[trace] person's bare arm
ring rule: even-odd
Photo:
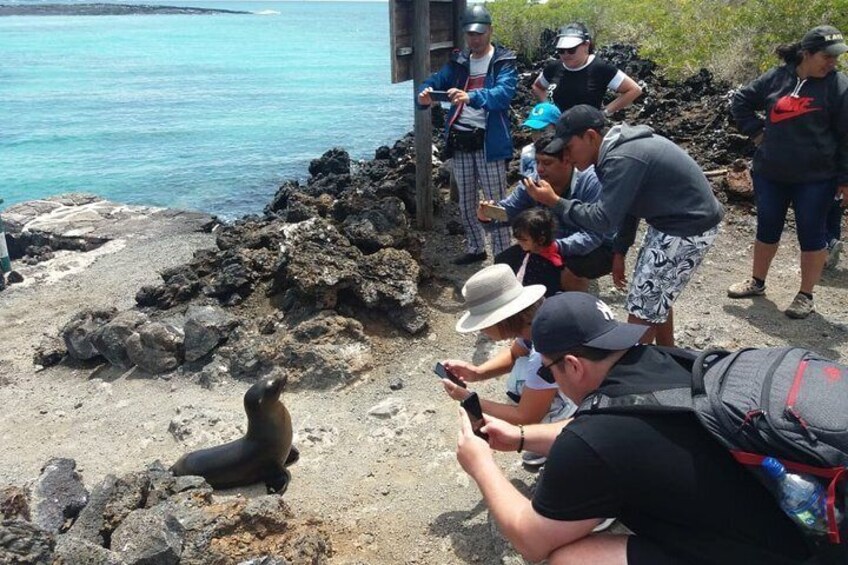
[[[488,508],[504,535],[522,555],[528,561],[540,561],[546,558],[554,551],[589,535],[594,527],[600,523],[600,519],[591,519],[576,521],[563,521],[546,518],[536,512],[528,499],[515,488],[499,469],[486,442],[474,435],[467,415],[461,410],[461,429],[458,436],[457,457],[460,464],[477,484]]]
[[[612,114],[629,106],[642,94],[642,88],[631,78],[627,75],[616,90],[618,96],[604,108],[607,114]]]
[[[556,394],[556,389],[532,389],[524,387],[520,401],[517,405],[506,404],[480,398],[481,406],[483,412],[513,424],[537,424],[545,417]]]

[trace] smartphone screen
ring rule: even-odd
[[[448,96],[447,91],[443,91],[433,90],[429,94],[432,101],[441,102],[451,102]]]
[[[447,379],[459,386],[463,388],[467,388],[466,383],[457,377],[452,373],[441,363],[437,362],[433,370],[438,375],[440,379]]]
[[[464,408],[470,419],[474,433],[479,437],[487,441],[488,441],[488,435],[480,430],[485,423],[483,418],[483,414],[478,395],[476,392],[472,392],[471,395],[461,402],[461,406]]]

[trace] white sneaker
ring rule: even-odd
[[[595,533],[601,532],[606,530],[611,527],[614,522],[615,522],[615,518],[608,518],[603,521],[597,526],[591,530]]]
[[[538,467],[546,463],[547,457],[543,455],[532,452],[527,451],[522,454],[522,464],[532,467]]]

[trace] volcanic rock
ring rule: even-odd
[[[330,175],[350,174],[350,157],[346,150],[342,148],[332,148],[326,152],[319,158],[311,161],[308,169],[310,174],[315,177]]]
[[[57,533],[65,529],[66,523],[76,517],[88,501],[88,492],[83,485],[81,476],[76,472],[76,463],[73,459],[61,458],[56,458],[48,461],[42,469],[41,473],[31,490],[31,521],[46,532]]]
[[[66,347],[71,357],[80,360],[87,360],[96,357],[100,354],[92,341],[94,334],[117,314],[117,309],[111,308],[107,310],[93,309],[85,309],[75,314],[60,331]]]
[[[26,490],[16,486],[8,485],[0,488],[0,519],[4,520],[17,519],[19,518],[28,521],[30,520],[30,513],[28,497]]]
[[[126,341],[126,347],[129,360],[143,370],[151,374],[163,373],[174,369],[181,364],[183,357],[183,347],[184,337],[181,330],[169,324],[158,322],[149,322],[137,328]]]
[[[352,243],[365,253],[373,253],[385,247],[393,247],[400,248],[405,245],[408,234],[409,225],[403,201],[396,197],[388,197],[367,205],[357,210],[344,209],[343,200],[338,203],[336,212],[344,218],[342,224],[342,231]]]
[[[127,516],[113,533],[111,546],[128,565],[145,565],[149,564],[164,565],[175,565],[179,562],[182,551],[182,541],[183,529],[178,520],[169,513],[155,509],[139,509],[133,511]]]
[[[67,353],[67,349],[62,338],[58,336],[44,335],[39,343],[36,347],[33,357],[33,364],[47,368],[59,364]]]
[[[55,545],[55,538],[52,534],[27,521],[16,519],[4,520],[0,524],[0,563],[21,564],[48,564],[52,562]]]
[[[70,535],[57,536],[55,550],[55,557],[57,565],[125,565],[119,554],[86,540]]]
[[[130,359],[126,344],[128,338],[134,334],[138,328],[149,321],[147,316],[140,312],[130,310],[120,313],[107,323],[100,327],[92,336],[92,343],[97,351],[113,365],[125,369],[132,367],[133,363]]]
[[[209,306],[199,306],[191,305],[186,314],[186,321],[183,328],[185,339],[184,345],[185,349],[185,360],[190,361],[195,361],[205,356],[221,343],[227,339],[230,333],[240,322],[236,318],[219,307]]]

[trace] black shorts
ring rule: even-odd
[[[611,245],[602,245],[586,255],[580,256],[568,256],[564,257],[565,268],[577,276],[589,279],[596,279],[611,273],[612,267],[613,251]]]

